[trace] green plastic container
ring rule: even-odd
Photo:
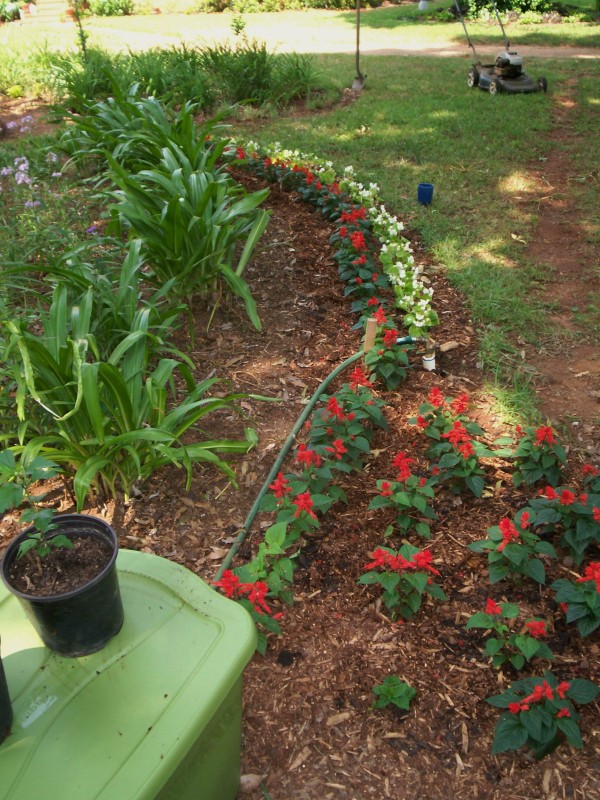
[[[125,614],[124,626],[102,651],[79,659],[63,658],[45,648],[15,598],[0,586],[0,627],[5,671],[14,713],[12,732],[0,747],[0,800],[233,800],[238,792],[241,739],[242,673],[256,646],[256,629],[245,609],[218,594],[186,569],[156,556],[121,550],[117,564]]]

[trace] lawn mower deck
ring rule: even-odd
[[[473,88],[478,87],[489,92],[493,95],[502,92],[510,94],[523,94],[547,91],[547,80],[543,77],[533,79],[523,71],[521,57],[514,51],[505,50],[499,53],[494,64],[483,64],[479,62],[472,65],[469,71],[467,81],[468,85]]]

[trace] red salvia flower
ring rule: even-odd
[[[364,371],[361,367],[356,367],[351,374],[350,379],[351,377],[350,388],[355,391],[359,386],[365,386],[370,388],[374,385],[368,380],[368,378]]]
[[[540,494],[544,496],[549,500],[554,500],[559,498],[558,493],[551,486],[547,486],[545,490],[540,490]]]
[[[312,466],[319,467],[322,462],[321,456],[315,451],[309,448],[304,443],[300,443],[296,455],[296,461],[308,467]]]
[[[327,405],[327,411],[330,417],[336,418],[342,421],[345,419],[344,413],[336,397],[333,396],[329,398]]]
[[[445,402],[445,399],[442,393],[438,387],[433,387],[430,392],[428,396],[428,402],[435,407],[439,408],[443,406]]]
[[[277,498],[283,498],[288,493],[292,491],[285,477],[282,472],[279,472],[277,476],[275,481],[269,486],[269,488]]]
[[[367,246],[364,235],[362,231],[356,231],[349,236],[350,240],[354,249],[358,251],[365,250],[367,249]]]
[[[469,403],[469,399],[468,394],[464,393],[461,395],[450,404],[453,410],[457,415],[463,413],[468,409]]]
[[[572,505],[575,501],[575,497],[574,493],[566,489],[561,492],[559,500],[562,505]]]
[[[367,302],[367,306],[371,307],[374,306],[378,306],[380,302],[378,298],[374,296],[372,298],[371,296]]]
[[[532,620],[525,623],[525,626],[530,636],[536,639],[542,638],[547,635],[546,627],[546,623],[543,621],[538,621]]]
[[[422,429],[427,428],[429,424],[427,420],[421,415],[418,415],[416,419],[416,425]]]
[[[213,582],[213,585],[221,589],[227,598],[232,598],[235,596],[237,589],[240,584],[239,577],[230,570],[225,570],[220,580]]]
[[[432,556],[431,551],[425,550],[421,552],[415,553],[412,558],[412,563],[419,569],[423,569],[428,571],[435,575],[440,575],[439,571],[432,566]]]
[[[404,481],[413,475],[411,474],[410,464],[415,462],[414,458],[408,456],[406,452],[402,450],[395,458],[392,465],[400,471],[397,478],[398,481]]]
[[[519,521],[519,526],[524,530],[525,530],[529,527],[530,523],[530,515],[528,511],[524,511],[521,516],[521,517]]]
[[[347,450],[343,443],[342,439],[338,438],[332,442],[332,447],[325,447],[326,451],[330,452],[337,460],[341,460],[343,455]]]
[[[394,328],[385,331],[383,335],[383,342],[386,348],[390,349],[395,345],[398,337],[398,331]]]
[[[578,578],[576,582],[583,582],[594,581],[596,586],[596,591],[600,593],[600,562],[592,562],[585,568],[583,577]]]
[[[569,709],[565,708],[563,708],[559,710],[557,714],[557,718],[567,718],[571,716]]]
[[[306,512],[311,518],[316,519],[316,515],[313,511],[313,502],[309,492],[305,492],[297,495],[293,502],[296,507],[296,511],[294,517],[299,517],[302,512]]]
[[[380,491],[380,495],[383,497],[388,497],[393,495],[393,488],[392,490],[393,484],[386,481],[382,481]]]
[[[500,605],[490,598],[488,598],[485,609],[485,613],[492,615],[498,615],[502,613],[502,609]]]
[[[584,476],[589,476],[594,477],[600,474],[599,470],[593,465],[589,464],[584,464],[582,470]]]
[[[499,523],[499,527],[503,537],[503,541],[498,545],[497,551],[500,552],[512,541],[518,539],[520,535],[519,533],[511,521],[507,518],[503,518]]]
[[[372,315],[375,320],[379,326],[383,326],[387,322],[387,318],[385,315],[385,311],[383,307],[379,307]]]
[[[596,507],[593,507],[592,512],[592,516],[594,521],[600,523],[600,508]]]
[[[570,682],[562,682],[557,685],[556,691],[560,699],[565,699],[566,693],[570,688]]]
[[[556,444],[556,438],[555,440],[553,429],[549,426],[542,426],[535,431],[536,440],[534,442],[534,446],[540,446],[545,443],[548,444]]]

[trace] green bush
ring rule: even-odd
[[[0,21],[11,21],[19,18],[19,6],[20,4],[11,0],[0,0]]]
[[[134,0],[90,0],[90,9],[92,14],[98,16],[126,16],[132,14],[134,9]]]
[[[554,5],[553,0],[496,0],[496,6],[500,14],[507,12],[515,12],[519,13],[534,12],[541,14],[551,11]],[[493,7],[490,0],[461,0],[460,5],[464,14],[472,17],[494,15]]]

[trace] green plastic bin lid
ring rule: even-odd
[[[0,632],[2,656],[14,712],[13,732],[0,747],[0,796],[5,800],[37,800],[46,796],[63,800],[130,800],[155,797],[167,778],[190,749],[239,678],[256,645],[256,630],[250,615],[236,603],[223,597],[185,568],[154,555],[124,550],[119,553],[117,565],[125,613],[124,626],[102,651],[79,659],[61,658],[44,647],[16,598],[0,586]]]

